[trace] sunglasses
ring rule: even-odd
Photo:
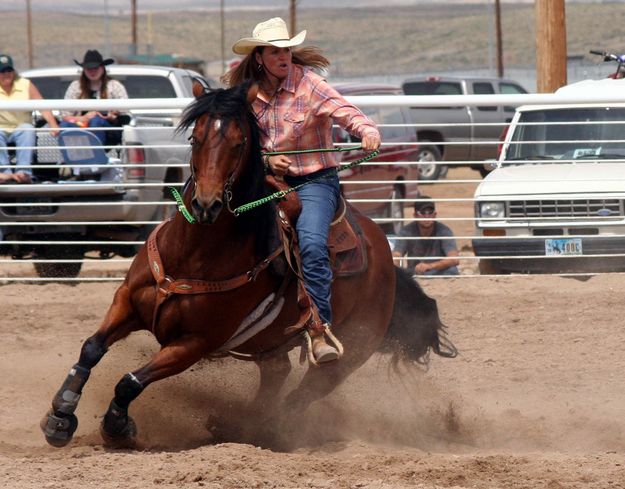
[[[14,71],[14,69],[10,67],[6,67],[2,69],[0,69],[0,73],[9,73]]]

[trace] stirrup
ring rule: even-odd
[[[314,351],[313,346],[313,339],[308,330],[305,330],[305,339],[306,337],[308,359],[311,365],[318,366],[324,363],[328,363],[341,358],[345,352],[342,343],[333,335],[328,324],[324,324],[324,331],[320,336],[320,338],[324,344],[317,348],[317,352]],[[328,338],[332,344],[327,344],[323,335],[327,335]]]

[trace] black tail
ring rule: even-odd
[[[444,324],[440,321],[436,300],[429,297],[407,271],[396,266],[396,289],[395,302],[392,319],[384,342],[381,347],[380,351],[393,353],[392,363],[396,365],[400,360],[415,361],[421,363],[427,363],[427,355],[430,348],[437,354],[444,357],[452,358],[456,356],[458,352],[456,348],[446,335]]]

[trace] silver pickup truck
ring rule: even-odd
[[[34,184],[0,186],[0,230],[4,239],[0,243],[0,253],[18,258],[33,258],[51,260],[34,264],[37,272],[41,277],[75,276],[79,273],[85,253],[95,251],[104,259],[115,254],[127,257],[134,255],[138,246],[127,243],[144,240],[154,225],[147,222],[161,220],[173,207],[162,203],[170,199],[167,184],[180,184],[186,176],[189,152],[185,134],[175,133],[179,111],[157,110],[131,110],[127,123],[122,128],[122,146],[111,151],[124,166],[117,171],[95,176],[68,178],[63,169],[63,158],[56,138],[46,131],[38,132],[33,173],[36,179]],[[112,65],[106,69],[111,77],[124,83],[130,98],[192,98],[192,79],[201,75],[192,71],[168,67],[129,65]],[[69,84],[79,76],[80,69],[76,66],[30,70],[21,73],[35,84],[46,99],[62,99]],[[73,259],[73,262],[54,262],[59,259]]]
[[[420,179],[425,180],[434,180],[444,175],[445,167],[438,161],[471,162],[467,164],[480,172],[483,177],[486,173],[482,163],[474,162],[497,158],[497,144],[493,143],[499,140],[504,129],[513,117],[515,108],[508,106],[503,107],[487,106],[479,107],[459,106],[457,107],[412,107],[411,112],[413,123],[418,124],[417,135],[421,144],[419,157],[420,165]],[[527,92],[520,84],[512,80],[500,78],[423,76],[405,80],[402,85],[405,95],[474,95],[497,94],[523,94]],[[432,161],[432,165],[424,165],[428,161]]]

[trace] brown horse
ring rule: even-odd
[[[229,354],[257,361],[262,375],[254,406],[269,411],[290,371],[288,350],[303,344],[301,330],[284,334],[301,316],[298,304],[296,280],[289,281],[269,265],[281,251],[274,233],[276,228],[275,205],[269,203],[237,216],[230,211],[237,206],[267,195],[260,150],[258,128],[250,106],[257,93],[256,85],[245,84],[231,89],[208,92],[195,88],[195,102],[186,110],[181,127],[183,131],[194,125],[191,139],[191,181],[182,198],[197,222],[191,225],[180,213],[160,225],[155,236],[137,254],[99,329],[83,344],[78,362],[71,370],[52,402],[52,408],[40,423],[47,440],[54,447],[68,444],[78,426],[74,412],[91,370],[115,342],[138,330],[150,330],[162,347],[146,365],[125,375],[116,385],[114,396],[102,421],[101,433],[107,443],[127,445],[136,434],[135,424],[128,414],[129,405],[152,382],[181,373],[204,357]],[[367,266],[365,272],[347,277],[337,277],[333,285],[334,332],[346,348],[344,356],[334,363],[308,369],[301,382],[286,398],[294,412],[303,411],[309,403],[326,395],[363,364],[383,345],[393,341],[387,335],[396,298],[397,273],[384,233],[371,220],[357,214],[357,221],[366,239]],[[425,319],[416,327],[396,324],[390,329],[405,353],[418,360],[431,347],[439,353],[441,325],[434,302],[399,274],[406,301],[417,301],[417,315],[411,320]],[[233,342],[242,323],[269,323],[254,336]]]

